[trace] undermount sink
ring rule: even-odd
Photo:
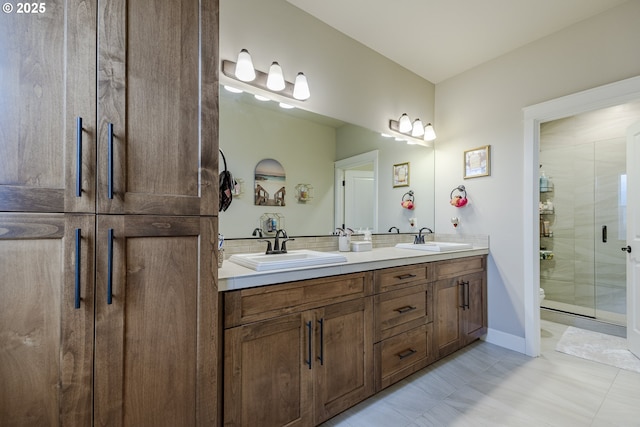
[[[266,254],[262,253],[242,254],[238,254],[232,255],[228,260],[234,263],[257,271],[266,271],[304,267],[347,262],[347,258],[341,254],[308,250],[294,250],[281,254]]]
[[[449,242],[441,242],[431,241],[423,244],[403,243],[396,244],[396,248],[427,251],[438,252],[442,252],[459,250],[468,249],[472,249],[473,245],[469,243]]]

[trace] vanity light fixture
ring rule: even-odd
[[[423,139],[426,141],[432,141],[436,139],[436,135],[433,127],[431,123],[428,123],[426,127],[424,129],[424,135]]]
[[[234,76],[239,80],[245,82],[250,82],[256,80],[256,74],[251,57],[249,53],[246,49],[242,49],[239,54],[234,72]]]
[[[401,133],[407,133],[411,131],[412,130],[412,126],[411,121],[407,114],[403,113],[399,119],[398,122],[398,131]]]
[[[432,141],[436,139],[435,130],[430,122],[425,127],[419,118],[412,123],[408,116],[405,112],[398,120],[389,119],[389,129],[396,133],[402,134],[403,138],[396,138],[396,140],[412,140],[416,142],[421,141]]]
[[[246,49],[242,49],[238,57],[238,62],[226,60],[222,60],[222,73],[228,77],[256,87],[264,91],[275,93],[282,96],[300,101],[304,101],[310,97],[310,93],[307,78],[302,72],[298,73],[294,83],[285,80],[282,69],[278,62],[273,62],[270,67],[268,73],[263,72],[254,68],[251,57]]]
[[[278,62],[273,62],[270,67],[267,79],[267,86],[270,90],[278,92],[283,90],[286,87],[282,69]]]
[[[425,134],[425,130],[423,125],[420,119],[418,117],[413,123],[412,125],[411,136],[416,137],[421,137]]]
[[[300,100],[305,100],[310,97],[310,93],[308,84],[306,76],[301,72],[299,72],[296,77],[294,84],[293,95],[294,98]]]

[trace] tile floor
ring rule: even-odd
[[[541,357],[534,358],[480,341],[434,364],[328,421],[322,426],[366,427],[523,426],[591,426],[595,427],[640,426],[640,374],[582,359],[554,351],[555,345],[568,326],[543,320]]]

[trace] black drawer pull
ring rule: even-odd
[[[404,359],[413,355],[417,353],[417,350],[409,348],[409,349],[397,354],[400,360]]]
[[[75,229],[75,281],[74,285],[75,289],[75,295],[74,308],[79,310],[81,302],[81,238],[81,229]]]
[[[112,295],[113,273],[113,245],[114,231],[111,227],[108,230],[108,251],[107,258],[108,256],[107,279],[107,303],[108,305],[112,304]]]
[[[312,323],[313,322],[310,321],[306,322],[306,323],[308,335],[308,360],[305,360],[305,364],[307,364],[309,369],[312,369]]]
[[[398,313],[403,314],[417,309],[417,307],[413,306],[407,306],[403,307],[395,309]]]
[[[113,199],[113,195],[114,191],[113,186],[113,173],[114,169],[113,148],[113,138],[114,140],[113,123],[108,123],[108,168],[108,199]]]
[[[403,274],[405,275],[396,276],[397,279],[402,280],[408,279],[411,278],[418,277],[414,274]]]

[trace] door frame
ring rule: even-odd
[[[627,79],[523,108],[524,119],[523,196],[524,241],[523,239],[524,292],[525,354],[534,357],[540,356],[540,313],[539,290],[540,286],[539,233],[538,207],[539,199],[539,149],[540,123],[559,119],[594,110],[622,104],[640,99],[640,76]]]
[[[334,228],[341,227],[344,216],[344,188],[342,184],[344,177],[345,170],[358,167],[369,163],[373,163],[373,168],[374,192],[373,199],[374,215],[373,220],[374,228],[373,232],[378,232],[378,195],[379,191],[378,186],[378,164],[379,150],[374,150],[368,152],[356,155],[345,159],[339,160],[334,163],[334,180],[335,178],[334,191],[335,198],[334,205]]]

